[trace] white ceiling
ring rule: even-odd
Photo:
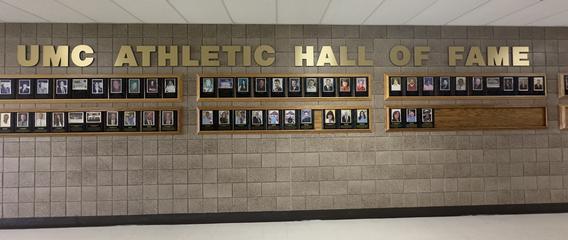
[[[523,26],[568,26],[568,0],[0,0],[0,22],[51,22],[74,23],[199,23],[222,24],[306,24],[373,25],[462,25]]]

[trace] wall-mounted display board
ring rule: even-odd
[[[544,98],[546,95],[546,79],[544,74],[527,74],[523,73],[511,74],[467,74],[448,73],[446,74],[384,74],[384,92],[385,100],[425,100],[448,99],[481,99],[504,98],[518,99],[535,98]]]
[[[371,113],[369,108],[345,106],[320,106],[316,107],[300,107],[278,108],[253,108],[249,107],[237,108],[204,107],[197,110],[198,114],[198,134],[221,133],[227,134],[234,133],[239,134],[244,133],[267,134],[271,133],[324,132],[328,133],[333,132],[371,132]]]
[[[385,123],[385,127],[387,131],[428,131],[447,130],[451,131],[468,130],[533,129],[547,128],[547,116],[546,107],[527,107],[505,106],[494,107],[492,106],[449,106],[389,106],[385,108],[385,116],[387,116]]]
[[[559,89],[558,97],[561,98],[566,98],[566,97],[568,94],[568,74],[562,73],[560,73],[558,79],[558,91]]]
[[[181,121],[182,117],[180,108],[171,107],[158,108],[100,109],[76,109],[46,110],[46,111],[34,109],[30,110],[0,110],[0,135],[12,135],[16,136],[33,135],[77,135],[128,134],[132,135],[141,134],[170,134],[179,133],[182,125]]]
[[[267,74],[263,73],[255,74],[250,74],[228,73],[224,74],[209,73],[197,76],[198,85],[197,90],[198,101],[320,101],[357,100],[361,101],[370,100],[371,78],[370,74]]]
[[[0,103],[64,103],[72,101],[91,102],[174,102],[181,101],[183,94],[181,77],[177,75],[156,74],[148,75],[123,74],[101,75],[94,75],[71,74],[67,75],[0,75]]]

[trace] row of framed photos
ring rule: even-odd
[[[389,76],[388,87],[390,96],[515,96],[519,95],[540,96],[544,96],[546,91],[544,76]]]
[[[434,123],[435,118],[434,109],[430,108],[390,108],[390,113],[389,128],[434,128]]]
[[[178,98],[178,78],[163,78],[149,77],[147,78],[0,78],[0,99],[128,99],[142,99],[149,98],[153,99],[168,98]]]
[[[369,97],[369,77],[251,77],[200,77],[199,82],[200,86],[199,91],[200,98],[265,98],[272,97],[276,98],[291,97]]]
[[[30,112],[0,112],[0,133],[54,133],[77,132],[171,132],[179,130],[179,114],[178,110],[171,109],[165,110],[159,110],[147,109],[149,110],[133,111],[128,110],[120,111],[101,111],[97,110],[89,111],[52,111]]]
[[[200,110],[199,115],[200,131],[219,131],[242,130],[312,130],[316,128],[315,113],[315,109],[257,109],[253,110],[242,109],[238,110]],[[322,113],[322,129],[369,129],[369,109],[325,109],[317,111]]]

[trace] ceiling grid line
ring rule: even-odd
[[[455,21],[463,16],[476,10],[487,4],[493,0],[488,0],[471,9],[461,14],[461,15],[454,18],[450,20],[444,24],[442,25],[447,25],[454,21]]]
[[[326,16],[329,8],[333,0],[329,0],[320,18],[319,23],[321,25],[325,16]]]
[[[433,2],[428,6],[427,6],[421,10],[413,16],[408,19],[402,23],[406,25],[409,22],[421,14],[421,13],[435,5],[440,0],[436,0]]]
[[[374,15],[377,10],[378,12],[378,10],[383,4],[386,0],[381,0],[381,1],[371,12],[362,22],[363,23],[359,23],[362,25],[366,23],[370,17]]]
[[[225,2],[225,0],[221,0],[222,5],[224,8],[224,9],[228,16],[232,24],[235,24],[235,22],[229,11],[227,6]]]
[[[145,23],[145,21],[144,21],[140,18],[135,15],[119,4],[117,3],[113,0],[108,0],[112,3],[123,10],[124,11],[136,19],[141,23]]]
[[[168,5],[185,21],[185,23],[190,23],[190,21],[182,14],[181,13],[176,7],[174,7],[170,1],[171,0],[165,0]]]
[[[539,1],[534,3],[526,6],[518,10],[504,15],[490,22],[485,24],[486,25],[490,25],[492,23],[497,22],[497,21],[509,16],[510,16],[516,13],[526,9],[537,5],[543,3],[543,1],[541,0]]]
[[[543,17],[537,19],[533,21],[526,24],[526,25],[530,25],[537,22],[550,18],[563,14],[568,12],[568,9],[567,9],[560,11],[556,13]]]
[[[56,2],[72,11],[73,11],[82,16],[92,21],[93,22],[97,22],[96,20],[77,10],[58,0],[53,0]]]
[[[36,14],[27,10],[21,8],[2,0],[0,0],[1,2],[14,8],[29,14],[34,16],[47,22],[51,22],[51,21]]]

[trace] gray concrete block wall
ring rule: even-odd
[[[559,131],[557,120],[557,74],[568,71],[568,28],[396,26],[234,25],[196,25],[50,24],[0,24],[0,74],[65,73],[179,73],[184,75],[184,99],[182,104],[147,104],[143,105],[181,105],[184,110],[184,129],[182,135],[133,137],[115,136],[83,137],[5,137],[0,139],[0,217],[5,218],[219,212],[227,212],[322,209],[375,208],[566,202],[568,185],[568,135]],[[205,72],[349,73],[353,72],[372,73],[374,98],[368,103],[374,111],[374,132],[365,134],[235,135],[196,136],[196,74]],[[548,105],[549,128],[544,130],[389,133],[384,132],[383,76],[384,72],[507,72],[511,73],[526,72],[546,73],[548,97],[546,101],[491,100],[481,102],[502,105]],[[124,44],[137,45],[175,44],[180,45],[189,44],[196,49],[202,45],[249,45],[270,44],[276,48],[277,60],[272,67],[154,67],[146,67],[116,68],[112,66],[119,47]],[[95,48],[97,60],[89,68],[21,68],[16,63],[16,44],[73,44],[87,43]],[[531,67],[447,67],[447,47],[451,45],[475,46],[506,45],[527,45],[531,47]],[[352,48],[348,54],[355,55],[355,46],[366,46],[368,56],[375,60],[374,67],[294,67],[293,45],[346,45]],[[394,44],[431,46],[430,60],[422,67],[396,67],[388,62],[388,51]],[[136,106],[141,104],[96,104],[76,102],[68,104],[3,104],[1,109],[18,109],[105,106],[113,107]],[[269,104],[259,103],[203,103],[208,106],[265,106]],[[432,103],[479,104],[479,101],[432,101]],[[292,102],[270,104],[283,106],[300,105],[305,103]],[[330,103],[322,102],[318,104],[356,104],[347,102]],[[199,52],[194,52],[192,58],[199,59]]]

